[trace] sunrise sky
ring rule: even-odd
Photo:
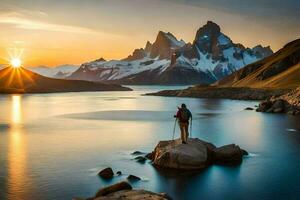
[[[154,41],[159,30],[172,32],[177,38],[192,42],[199,27],[205,24],[207,20],[212,20],[219,24],[223,32],[229,36],[235,42],[239,42],[247,46],[252,47],[257,44],[270,45],[274,51],[286,43],[300,37],[300,0],[254,0],[248,1],[240,0],[47,0],[0,0],[0,64],[6,64],[9,54],[15,54],[22,53],[23,64],[27,66],[34,66],[43,65],[54,66],[62,64],[78,64],[102,57],[109,59],[118,59],[126,57],[136,48],[144,47],[147,40]]]

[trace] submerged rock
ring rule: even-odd
[[[146,153],[139,151],[133,151],[135,152],[131,153],[131,155],[142,155],[146,154]]]
[[[107,167],[109,168],[106,168],[102,170],[98,173],[99,176],[105,179],[111,179],[113,177],[114,173],[112,169],[113,168]]]
[[[223,164],[237,164],[241,162],[244,155],[247,155],[247,151],[243,150],[238,146],[234,144],[223,146],[218,148],[214,145],[196,138],[189,138],[187,144],[182,144],[181,140],[179,139],[172,141],[160,141],[154,150],[153,163],[154,164],[160,167],[177,169],[184,170],[202,169],[214,163]]]
[[[133,175],[129,175],[127,178],[127,180],[132,181],[132,182],[141,180],[141,178],[137,176]]]
[[[140,163],[146,163],[144,162],[148,159],[146,157],[142,156],[137,156],[139,157],[135,157],[135,160]]]
[[[122,172],[121,171],[117,171],[116,173],[118,176],[122,175]]]

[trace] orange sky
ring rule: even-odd
[[[275,2],[271,7],[267,3],[263,11],[254,7],[255,13],[251,10],[251,6],[241,4],[240,7],[220,6],[218,0],[206,1],[202,5],[193,1],[167,0],[106,0],[98,1],[94,0],[84,1],[75,0],[71,1],[63,0],[41,1],[27,0],[2,0],[0,4],[0,25],[1,29],[0,36],[0,64],[5,64],[9,56],[16,49],[23,52],[22,60],[25,66],[32,66],[43,65],[54,66],[62,64],[78,64],[102,57],[109,59],[118,59],[126,57],[136,48],[144,47],[147,40],[154,41],[158,30],[169,31],[179,38],[189,42],[193,41],[197,29],[209,20],[213,20],[221,26],[222,31],[230,37],[235,42],[239,42],[251,48],[257,44],[270,45],[275,51],[290,41],[300,37],[300,28],[295,23],[294,10],[289,11],[293,6],[286,8]],[[282,14],[278,19],[276,5],[281,12],[291,13],[290,17]],[[294,0],[288,0],[291,4]],[[254,0],[254,4],[259,1]]]

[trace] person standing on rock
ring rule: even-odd
[[[192,117],[192,115],[189,109],[187,109],[186,104],[182,104],[180,109],[178,106],[178,111],[176,115],[174,117],[178,119],[179,123],[180,130],[181,132],[181,139],[183,144],[187,144],[187,142],[189,135],[189,130],[188,132],[189,126],[189,122]]]

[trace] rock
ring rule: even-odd
[[[272,110],[274,111],[272,112],[277,113],[283,113],[284,109],[282,108],[276,108]]]
[[[246,150],[242,149],[240,150],[242,150],[242,154],[245,156],[249,155],[249,154]]]
[[[248,111],[254,110],[254,109],[250,107],[246,107],[248,108],[245,108],[245,110],[250,110]]]
[[[267,110],[265,112],[269,113],[273,113],[273,108],[272,107]]]
[[[147,154],[146,153],[145,157],[150,160],[153,160],[154,158],[154,152],[152,152]]]
[[[299,114],[300,106],[300,87],[298,87],[298,88],[280,96],[275,96],[273,97],[269,100],[261,103],[259,109],[258,107],[258,111],[266,112],[279,113],[286,113],[292,115],[293,115]],[[263,109],[265,104],[266,106],[268,103],[268,109]]]
[[[132,190],[132,186],[127,182],[123,181],[124,182],[120,182],[116,184],[106,187],[105,187],[101,189],[96,193],[95,198],[102,196],[105,196],[109,194],[117,192],[123,190]]]
[[[117,171],[117,173],[115,173],[119,176],[123,174],[122,173],[121,171]]]
[[[272,103],[269,101],[264,101],[262,102],[261,102],[256,110],[258,112],[265,112],[271,108],[272,107]]]
[[[147,154],[140,151],[135,151],[130,155],[142,155]]]
[[[115,192],[105,196],[101,196],[93,200],[118,200],[143,200],[141,199],[148,200],[171,200],[171,198],[167,195],[163,193],[159,194],[144,190],[123,190],[121,191]]]
[[[146,163],[144,162],[148,159],[147,158],[143,156],[139,156],[135,158],[136,161],[140,163]]]
[[[213,159],[214,163],[223,164],[236,164],[241,163],[243,155],[247,153],[247,152],[240,149],[240,147],[234,144],[229,144],[231,145],[227,145],[217,148],[216,147],[213,151]]]
[[[189,139],[187,144],[182,144],[181,140],[179,139],[172,141],[160,141],[156,147],[154,151],[154,156],[153,163],[158,166],[168,168],[181,169],[185,170],[196,169],[202,169],[206,167],[209,161],[208,152],[208,148],[206,143],[198,139]]]
[[[137,176],[133,175],[129,175],[127,178],[127,180],[132,181],[132,182],[141,180],[141,178]]]
[[[166,141],[160,141],[151,154],[152,158],[153,164],[159,167],[176,169],[179,170],[197,170],[205,168],[210,165],[216,163],[223,163],[232,164],[241,163],[243,155],[248,155],[248,152],[242,149],[238,146],[234,144],[228,145],[221,147],[217,148],[214,144],[201,140],[197,138],[189,138],[187,144],[182,144],[181,139],[172,140]]]
[[[102,170],[98,173],[99,176],[105,179],[111,179],[112,178],[114,174],[113,170],[109,167],[107,168],[106,168]]]
[[[282,109],[283,110],[285,106],[285,104],[283,100],[281,99],[279,99],[275,101],[272,106],[274,110],[277,109]]]

